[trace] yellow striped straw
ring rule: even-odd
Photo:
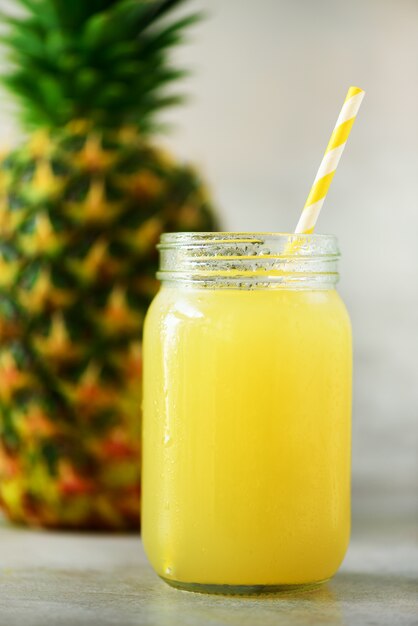
[[[301,215],[295,231],[297,233],[309,234],[313,232],[320,212],[346,144],[358,112],[365,93],[363,90],[357,87],[350,87],[329,142],[325,153]]]

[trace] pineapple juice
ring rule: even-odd
[[[289,288],[281,284],[268,288],[214,288],[170,283],[162,288],[150,308],[146,321],[144,353],[143,510],[142,524],[144,545],[150,561],[157,573],[172,584],[205,590],[245,590],[316,583],[332,576],[343,559],[349,539],[350,515],[351,334],[348,313],[334,288]]]

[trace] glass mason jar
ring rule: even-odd
[[[184,589],[220,593],[250,593],[317,584],[332,577],[345,555],[350,531],[351,333],[348,313],[336,290],[339,251],[335,236],[252,233],[184,233],[163,235],[160,246],[162,287],[146,315],[144,343],[143,509],[142,523],[144,547],[154,569],[166,582]]]

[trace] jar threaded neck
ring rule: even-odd
[[[340,254],[336,237],[332,235],[311,235],[276,233],[171,233],[163,234],[158,248],[160,252],[160,268],[157,277],[165,283],[170,282],[197,285],[207,288],[233,288],[238,289],[261,288],[332,289],[338,281],[338,262]]]

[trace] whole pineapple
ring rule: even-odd
[[[168,54],[198,16],[170,17],[170,11],[184,2],[177,0],[19,0],[25,11],[21,17],[2,16],[10,25],[3,39],[9,48],[12,68],[3,81],[20,100],[23,122],[31,134],[25,144],[1,158],[0,175],[0,504],[13,521],[51,527],[126,529],[139,527],[140,469],[141,337],[144,314],[157,288],[155,277],[157,261],[155,246],[161,231],[212,230],[217,226],[203,186],[193,169],[178,163],[150,143],[157,111],[182,100],[167,90],[184,72],[169,65]]]

